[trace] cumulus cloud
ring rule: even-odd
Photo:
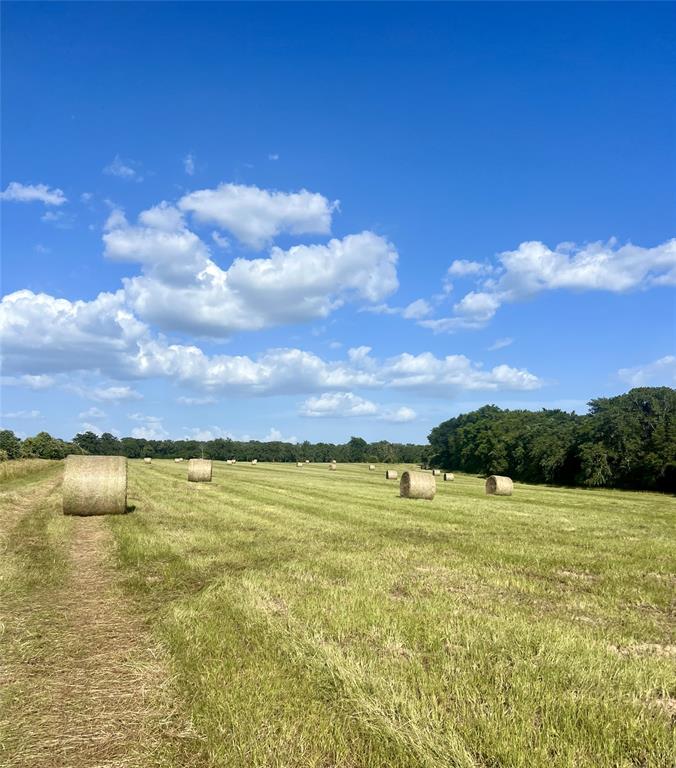
[[[253,259],[236,258],[227,270],[221,269],[211,258],[207,245],[185,225],[182,212],[168,203],[164,202],[140,214],[138,225],[130,225],[121,211],[113,211],[107,222],[104,238],[106,257],[116,260],[141,263],[143,275],[123,280],[125,301],[138,316],[166,330],[177,330],[210,336],[226,336],[236,331],[251,331],[279,325],[302,322],[324,317],[347,301],[377,302],[397,289],[397,251],[386,239],[367,231],[323,244],[294,246],[287,250],[272,248],[269,257]]]
[[[653,385],[661,385],[672,386],[676,385],[676,356],[671,355],[667,355],[651,363],[630,368],[623,368],[618,371],[618,377],[623,381],[633,387],[637,387]]]
[[[519,301],[546,291],[558,290],[579,291],[597,290],[618,293],[658,286],[676,285],[676,239],[672,239],[654,247],[642,247],[631,244],[619,245],[616,240],[590,243],[579,246],[574,243],[563,243],[552,249],[538,241],[523,242],[515,250],[498,253],[494,266],[466,260],[456,260],[449,266],[443,292],[449,293],[448,279],[452,276],[475,279],[476,289],[465,294],[453,307],[454,314],[449,317],[416,319],[419,325],[437,333],[482,328],[492,319],[503,304]]]
[[[136,168],[137,164],[130,160],[124,160],[117,154],[113,161],[103,169],[104,174],[111,175],[125,180],[141,182],[144,178],[138,172]]]
[[[8,201],[19,202],[31,202],[38,201],[49,206],[60,206],[68,201],[61,189],[55,188],[49,188],[46,184],[27,185],[17,182],[10,182],[5,190],[0,193],[0,199]]]
[[[281,442],[294,444],[298,444],[298,439],[296,436],[284,437],[281,431],[273,427],[272,427],[266,435],[267,436],[263,437],[261,442]]]
[[[332,213],[338,206],[338,201],[331,202],[322,195],[304,190],[289,193],[236,184],[221,184],[217,188],[200,190],[185,195],[177,204],[181,210],[192,213],[197,220],[206,223],[215,224],[229,231],[241,242],[255,249],[260,249],[282,233],[297,234],[330,234]]]
[[[135,413],[136,414],[129,414],[129,419],[133,421],[140,422],[140,426],[133,428],[131,436],[135,438],[151,440],[160,440],[168,438],[169,434],[164,427],[162,418],[158,417]]]
[[[118,386],[113,386],[93,387],[89,388],[76,385],[67,385],[66,388],[82,397],[99,402],[109,402],[114,403],[122,401],[134,400],[138,400],[142,399],[142,395],[128,385]]]
[[[324,393],[317,397],[308,398],[301,406],[300,413],[311,418],[338,418],[365,417],[398,423],[410,422],[416,418],[415,410],[405,406],[397,408],[386,408],[351,392],[335,392],[333,393]]]
[[[83,419],[99,419],[107,417],[103,411],[96,407],[92,407],[78,414],[78,418]]]

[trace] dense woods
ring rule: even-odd
[[[676,487],[676,390],[668,387],[637,388],[617,397],[591,400],[588,414],[579,415],[558,410],[505,410],[489,405],[443,422],[429,434],[431,450],[430,462],[433,466],[483,475],[498,474],[526,482],[675,491]]]
[[[57,459],[71,453],[166,458],[204,457],[219,460],[227,459],[290,462],[302,461],[325,462],[429,463],[434,467],[482,475],[503,474],[523,482],[676,491],[676,390],[668,387],[656,388],[637,388],[617,397],[591,400],[588,414],[582,415],[556,410],[504,410],[492,405],[449,419],[432,430],[428,446],[382,442],[368,443],[358,436],[343,444],[322,443],[244,442],[222,439],[201,442],[194,440],[150,440],[127,437],[120,439],[107,432],[99,436],[91,432],[79,433],[69,443],[43,432],[22,441],[9,430],[0,431],[0,458],[35,457]]]

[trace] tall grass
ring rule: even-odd
[[[28,459],[19,459],[0,462],[0,483],[8,482],[44,471],[48,468],[60,464],[58,460],[53,460],[34,458]]]
[[[434,502],[400,499],[397,485],[358,464],[330,474],[323,465],[231,465],[215,462],[212,484],[188,484],[183,466],[154,460],[152,469],[131,461],[129,502],[137,507],[133,515],[109,520],[118,544],[118,556],[129,594],[153,623],[172,660],[177,689],[193,727],[173,765],[239,766],[366,766],[373,768],[420,766],[590,766],[672,766],[674,743],[671,722],[676,694],[672,605],[676,576],[676,512],[672,498],[653,494],[574,490],[516,485],[513,498],[486,497],[481,479],[456,474],[455,483],[438,483]]]

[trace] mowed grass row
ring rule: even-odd
[[[152,466],[130,461],[130,503],[137,507],[132,515],[108,519],[117,539],[119,560],[129,593],[149,618],[170,655],[178,693],[192,724],[175,756],[175,765],[248,766],[672,766],[674,754],[674,667],[675,507],[673,498],[652,494],[573,490],[517,485],[514,497],[485,497],[482,479],[458,475],[453,483],[438,482],[434,502],[399,499],[397,481],[384,481],[384,466],[370,473],[365,465],[342,465],[333,473],[325,465],[215,464],[212,484],[187,484],[185,464],[154,460]]]

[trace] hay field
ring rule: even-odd
[[[558,489],[516,484],[513,497],[486,497],[482,479],[456,474],[454,483],[438,482],[434,502],[399,499],[399,482],[384,480],[384,466],[342,465],[330,473],[326,464],[214,464],[213,483],[187,483],[185,463],[130,461],[129,515],[99,518],[111,533],[109,557],[131,612],[142,619],[166,662],[164,687],[172,692],[161,745],[154,731],[138,765],[186,766],[356,768],[530,766],[673,766],[676,707],[674,596],[676,584],[676,505],[673,498],[656,494]],[[75,526],[92,523],[92,518],[49,520],[57,509],[42,498],[36,514],[58,552]],[[10,538],[18,548],[23,529],[35,538],[36,527],[15,521]],[[42,553],[41,562],[54,571],[53,560]],[[30,718],[24,722],[23,738],[30,738]]]

